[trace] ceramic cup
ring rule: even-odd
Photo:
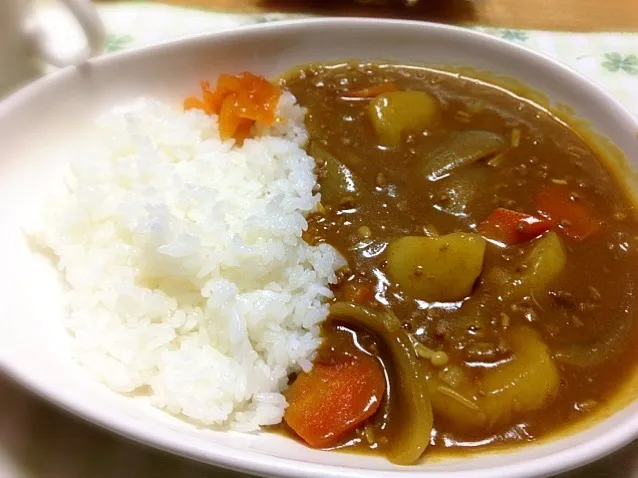
[[[67,55],[54,50],[48,37],[34,19],[34,9],[33,0],[0,0],[0,95],[20,86],[42,74],[45,62],[57,67],[61,67],[80,64],[101,51],[105,40],[105,32],[99,16],[90,0],[57,0],[65,6],[77,21],[86,37],[86,47]]]

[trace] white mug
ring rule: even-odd
[[[66,7],[75,18],[86,36],[87,46],[71,54],[63,55],[53,50],[49,39],[34,19],[33,0],[0,0],[0,96],[42,74],[43,70],[43,61],[57,67],[61,67],[80,64],[92,56],[101,52],[105,42],[105,31],[97,11],[90,0],[57,0]]]

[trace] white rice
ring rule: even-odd
[[[75,357],[89,373],[115,391],[148,393],[154,405],[203,425],[225,425],[244,432],[281,421],[286,404],[282,393],[289,373],[309,367],[319,341],[318,324],[327,316],[328,285],[336,280],[335,272],[344,261],[330,245],[308,246],[302,239],[307,214],[317,207],[315,163],[302,149],[308,135],[303,123],[305,111],[294,104],[294,97],[286,92],[279,103],[279,114],[288,121],[271,128],[262,128],[240,148],[219,140],[216,118],[197,111],[184,112],[153,100],[140,100],[130,107],[113,111],[97,123],[104,143],[71,163],[64,190],[50,201],[35,236],[59,258],[58,266],[69,285],[67,327],[73,337]]]

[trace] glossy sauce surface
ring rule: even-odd
[[[442,413],[435,403],[429,451],[465,451],[526,442],[548,435],[581,418],[611,398],[636,365],[638,357],[632,350],[636,342],[634,285],[638,277],[638,258],[635,252],[638,234],[633,208],[624,191],[586,142],[575,132],[545,110],[498,87],[452,73],[411,66],[360,64],[346,64],[329,66],[310,65],[283,77],[282,83],[308,111],[306,122],[310,132],[309,152],[317,159],[320,186],[326,187],[325,157],[337,159],[360,185],[356,195],[345,192],[337,203],[325,204],[310,220],[305,239],[311,243],[326,242],[336,247],[349,262],[334,290],[336,301],[363,302],[372,309],[392,311],[414,342],[447,355],[445,365],[426,365],[427,373],[441,382],[441,402],[450,401],[463,408],[463,397],[482,408],[489,374],[517,357],[515,330],[533,330],[547,348],[560,380],[556,393],[530,411],[515,404],[497,420],[475,420],[474,404],[465,404],[468,413]],[[455,232],[477,233],[477,226],[499,207],[538,216],[538,193],[546,187],[568,191],[571,199],[585,203],[600,225],[596,232],[583,240],[568,237],[569,223],[556,223],[554,229],[566,254],[564,270],[542,293],[514,297],[503,291],[510,286],[489,279],[492,270],[507,270],[511,281],[525,273],[525,259],[542,238],[507,246],[488,240],[480,275],[468,297],[452,302],[427,301],[413,296],[387,274],[387,246],[402,236],[440,237]],[[371,354],[384,364],[389,383],[383,405],[368,423],[343,438],[338,446],[380,450],[393,439],[391,421],[401,417],[401,407],[390,400],[398,379],[382,343],[372,333],[333,318],[323,325],[324,341],[316,361],[326,363],[343,354]],[[379,140],[369,118],[369,98],[351,97],[348,93],[390,81],[399,91],[424,91],[437,100],[437,115],[430,127],[403,135],[400,144],[391,147]],[[496,157],[468,165],[434,181],[423,176],[423,158],[450,135],[465,130],[487,131],[502,137],[508,146]],[[566,356],[566,350],[580,353],[580,363],[556,358]]]

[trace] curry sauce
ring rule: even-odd
[[[393,458],[392,443],[405,439],[405,427],[426,436],[427,453],[471,450],[528,442],[546,436],[580,420],[610,400],[635,367],[638,359],[632,348],[636,341],[634,284],[638,274],[638,229],[627,193],[606,168],[603,161],[579,134],[545,109],[498,86],[453,73],[415,66],[346,63],[335,65],[309,65],[287,75],[280,81],[308,111],[306,121],[310,136],[308,151],[316,160],[322,202],[318,212],[311,217],[305,239],[312,244],[326,242],[337,248],[348,262],[334,291],[335,309],[322,330],[324,339],[314,364],[331,364],[365,355],[377,360],[386,378],[386,389],[374,414],[337,436],[325,448],[373,449],[402,464],[409,458]],[[426,396],[432,420],[404,400],[414,392]],[[408,373],[396,359],[403,349],[409,356]]]

